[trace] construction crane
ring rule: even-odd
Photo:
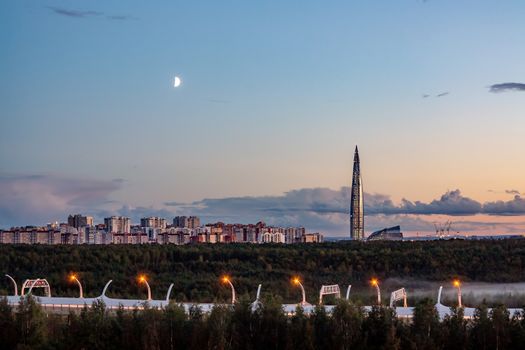
[[[441,238],[443,238],[447,236],[450,236],[450,231],[452,223],[452,221],[448,220],[443,224],[434,222],[434,224],[433,222],[436,232],[436,237]]]
[[[447,236],[450,236],[450,230],[452,223],[453,222],[449,220],[445,225],[447,233]]]

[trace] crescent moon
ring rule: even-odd
[[[173,86],[176,88],[180,86],[182,82],[182,81],[177,75],[176,77],[175,75],[174,80]]]

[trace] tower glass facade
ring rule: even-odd
[[[363,194],[362,181],[360,169],[360,160],[357,146],[356,145],[354,156],[352,183],[351,193],[350,212],[350,237],[354,240],[360,240],[364,239],[364,215]]]

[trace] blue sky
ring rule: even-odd
[[[261,219],[281,224],[306,222],[313,228],[346,235],[345,216],[315,213],[315,218],[261,211],[259,199],[270,195],[285,203],[290,190],[328,188],[338,193],[350,180],[353,145],[360,145],[365,191],[372,195],[384,195],[400,206],[403,198],[428,204],[453,190],[480,203],[512,202],[525,191],[524,139],[525,88],[492,93],[488,90],[492,84],[525,83],[525,5],[524,1],[453,0],[337,1],[169,1],[158,2],[74,0],[62,1],[4,1],[0,4],[0,42],[4,50],[0,58],[0,129],[0,190],[4,199],[0,206],[0,226],[58,220],[75,210],[104,214],[124,212],[134,216],[148,212],[169,215],[191,209],[164,205],[168,202],[199,203],[200,215],[234,220]],[[401,222],[408,231],[432,230],[431,217],[406,213],[415,217],[371,217],[366,231]],[[467,232],[482,231],[487,223],[522,223],[525,208],[510,218],[472,214]],[[239,218],[238,209],[226,207],[230,197],[253,197],[255,205]],[[48,211],[40,207],[38,193],[49,193],[57,208]],[[80,197],[88,192],[62,183],[92,184],[99,197]],[[224,200],[222,214],[214,216],[206,199]],[[523,233],[523,227],[494,226],[490,229]],[[174,90],[171,81],[178,74],[184,85]],[[332,199],[325,196],[313,202]]]

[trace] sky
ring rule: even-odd
[[[453,222],[452,230],[466,234],[525,233],[525,44],[525,1],[501,0],[251,1],[176,1],[52,0],[3,0],[0,9],[0,228],[64,221],[68,214],[80,212],[101,219],[108,215],[129,215],[135,223],[144,215],[201,215],[205,221],[254,222],[261,220],[274,225],[298,225],[333,236],[348,236],[349,229],[348,211],[353,151],[359,145],[365,196],[365,232],[399,224],[407,234],[432,233],[435,223]],[[172,87],[175,75],[183,79],[180,88]]]

